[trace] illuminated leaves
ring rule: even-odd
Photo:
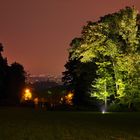
[[[130,92],[132,96],[137,94],[139,89],[138,86],[134,86],[140,84],[140,70],[140,56],[139,52],[140,48],[140,33],[139,28],[140,26],[138,20],[138,14],[137,10],[133,7],[127,7],[123,9],[116,13],[107,15],[103,17],[97,22],[90,22],[85,26],[83,28],[81,37],[72,41],[70,51],[70,60],[77,60],[83,63],[93,62],[97,66],[96,71],[96,77],[93,82],[91,92],[94,96],[100,99],[105,100],[104,96],[105,97],[110,97],[110,95],[114,94],[114,97],[121,99],[127,97]]]

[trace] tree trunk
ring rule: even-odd
[[[132,111],[131,105],[133,104],[130,102],[129,101],[128,106],[129,111]]]
[[[107,111],[107,97],[105,95],[105,111]]]
[[[104,98],[105,104],[105,111],[107,111],[107,96],[105,94],[105,100]],[[106,80],[104,86],[105,93],[107,92],[106,89],[107,91],[106,86]]]

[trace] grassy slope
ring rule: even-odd
[[[59,112],[39,111],[35,111],[31,109],[17,108],[0,108],[0,140],[140,140],[140,113],[113,113],[105,114],[89,112]]]

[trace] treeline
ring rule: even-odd
[[[104,103],[104,108],[107,109],[107,104],[108,104],[116,109],[126,107],[130,110],[134,109],[138,109],[140,106],[140,16],[137,10],[133,7],[127,7],[123,9],[116,13],[110,14],[100,18],[100,20],[96,22],[89,21],[87,25],[83,27],[80,38],[74,38],[70,45],[68,62],[65,65],[66,71],[62,74],[64,75],[63,80],[68,90],[74,91],[74,98],[73,100],[75,105],[85,105],[93,103],[98,104]]]
[[[19,104],[20,100],[21,93],[25,85],[25,80],[26,74],[24,70],[24,67],[20,64],[15,62],[10,65],[8,65],[7,59],[2,56],[3,48],[2,44],[0,44],[0,105],[9,105],[13,104],[14,105]]]

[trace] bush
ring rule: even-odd
[[[113,112],[122,112],[127,111],[125,112],[129,111],[127,105],[119,104],[111,103],[113,104],[110,104],[109,108],[108,106],[108,111]]]
[[[138,102],[134,104],[134,110],[136,111],[140,111],[140,102]]]

